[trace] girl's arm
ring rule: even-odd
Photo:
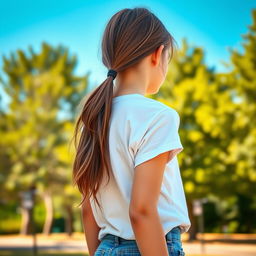
[[[99,246],[100,242],[98,239],[98,234],[100,230],[100,228],[97,224],[94,217],[89,200],[87,200],[89,199],[85,200],[83,204],[82,203],[81,212],[82,218],[83,228],[85,235],[86,241],[90,256],[93,256],[98,246]]]
[[[166,163],[169,156],[169,150],[135,167],[133,184],[129,212],[131,222],[136,239],[141,255],[150,256],[160,255],[163,256],[168,256],[168,249],[163,229],[157,209],[157,204],[159,196]]]

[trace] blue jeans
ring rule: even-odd
[[[136,240],[127,240],[117,236],[110,234],[106,234],[102,239],[102,240],[97,249],[95,252],[94,256],[141,256],[140,252],[137,245]],[[183,250],[182,246],[180,229],[177,225],[177,227],[175,227],[167,233],[165,237],[168,249],[169,255],[170,256],[185,256],[185,252]]]

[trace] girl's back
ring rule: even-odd
[[[176,155],[183,149],[178,132],[179,122],[179,115],[175,110],[162,103],[139,94],[128,94],[113,98],[112,111],[109,130],[109,147],[111,163],[113,174],[109,182],[106,186],[103,185],[99,191],[98,197],[103,208],[103,213],[92,199],[91,204],[97,223],[101,229],[99,233],[99,241],[105,234],[110,233],[128,239],[135,239],[129,216],[129,206],[134,173],[135,167],[144,162],[166,151],[171,150],[169,158],[164,174],[158,205],[158,209],[165,235],[176,226],[180,225],[183,233],[189,229],[190,223],[187,213],[187,209],[178,162]],[[150,197],[150,191],[148,193]]]

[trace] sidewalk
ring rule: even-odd
[[[204,243],[204,254],[208,255],[231,256],[256,256],[256,244],[254,239],[256,235],[234,234],[225,237],[221,234],[205,234],[204,238],[209,241]],[[51,250],[65,252],[86,252],[88,251],[83,233],[74,233],[73,237],[69,237],[65,234],[53,234],[48,237],[41,234],[37,234],[37,245],[39,251]],[[14,235],[6,235],[4,236],[0,236],[0,256],[1,254],[1,250],[18,250],[16,251],[32,248],[33,243],[32,236]],[[199,241],[191,242],[186,241],[187,239],[187,234],[183,234],[182,237],[183,248],[187,256],[192,255],[200,255],[202,247],[201,243]],[[223,242],[225,238],[229,240],[232,238],[232,241],[237,241],[238,243]],[[220,240],[221,242],[213,242],[216,240]]]

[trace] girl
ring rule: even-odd
[[[172,108],[151,98],[145,97],[146,94],[156,94],[166,77],[168,62],[173,55],[174,39],[161,22],[153,13],[146,8],[126,8],[117,12],[109,21],[103,34],[102,47],[102,62],[109,69],[106,80],[91,93],[84,104],[75,128],[75,137],[80,135],[78,144],[75,138],[76,150],[76,154],[73,166],[73,179],[83,197],[82,204],[82,214],[83,226],[90,255],[135,255],[152,256],[185,255],[180,238],[181,233],[188,231],[190,224],[184,192],[177,158],[177,154],[183,150],[178,131],[180,119],[178,113]],[[116,78],[115,84],[112,82]]]

